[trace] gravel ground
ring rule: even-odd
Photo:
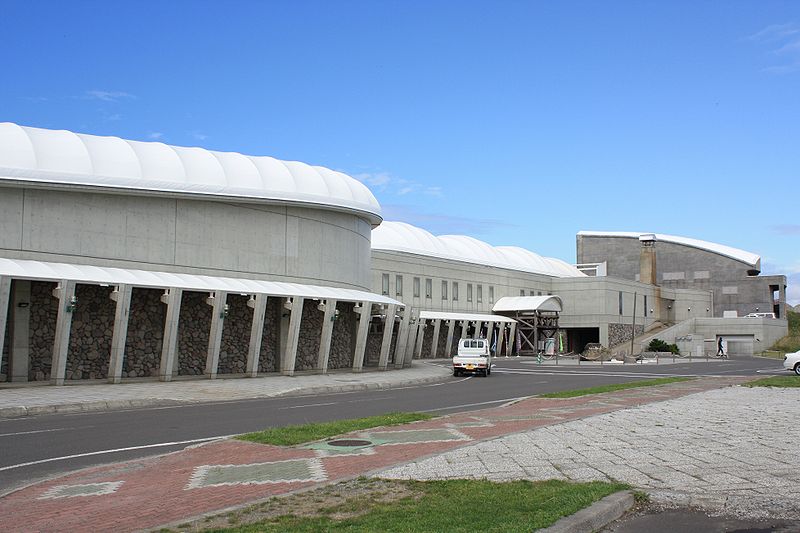
[[[654,504],[666,507],[693,507],[748,519],[800,519],[800,469],[797,465],[797,451],[800,440],[800,389],[730,387],[544,428],[479,443],[424,460],[383,471],[376,477],[402,479],[486,478],[492,480],[530,479],[615,480],[628,483],[649,493]]]

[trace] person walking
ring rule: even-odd
[[[720,357],[727,357],[727,356],[724,351],[723,338],[719,336],[718,343],[718,350],[716,355]]]

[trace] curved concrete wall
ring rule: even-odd
[[[13,258],[192,273],[196,274],[263,279],[369,290],[371,285],[370,260],[370,223],[355,215],[321,209],[132,195],[118,195],[25,188],[0,188],[0,255]]]

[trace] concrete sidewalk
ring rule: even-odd
[[[411,367],[400,370],[330,373],[325,375],[313,374],[289,377],[280,375],[252,378],[231,378],[178,380],[170,382],[149,381],[125,383],[114,385],[103,382],[71,384],[60,386],[44,385],[40,386],[7,384],[0,388],[0,418],[6,418],[56,413],[89,411],[200,402],[212,402],[297,395],[332,393],[415,385],[440,381],[453,375],[449,368],[416,360]]]
[[[132,531],[153,528],[303,489],[365,475],[383,476],[386,469],[418,461],[417,465],[426,465],[425,458],[441,464],[440,454],[482,441],[494,446],[498,438],[521,434],[599,415],[636,410],[639,406],[664,402],[741,383],[748,378],[721,378],[717,377],[569,399],[529,398],[500,407],[456,414],[423,422],[356,432],[335,441],[319,442],[293,447],[277,447],[225,439],[161,456],[90,468],[20,489],[0,498],[0,516],[6,529],[16,531]],[[494,450],[487,453],[483,459],[501,469],[508,459]],[[564,441],[552,441],[552,446],[563,449]]]

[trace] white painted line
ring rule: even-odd
[[[297,409],[299,408],[314,407],[331,405],[335,405],[339,402],[327,402],[325,403],[307,404],[302,405],[283,407],[277,409],[279,410]]]
[[[465,407],[469,407],[485,405],[516,401],[528,397],[527,395],[523,397],[509,398],[475,403],[463,404],[452,406],[443,407],[432,409],[417,411],[420,412],[432,412],[453,409]]]
[[[45,459],[12,465],[4,467],[0,467],[0,472],[29,466],[46,463],[85,457],[146,449],[204,442],[232,437],[236,435],[227,435],[223,436],[219,436],[181,441],[170,442],[145,445],[83,453]]]
[[[67,430],[72,428],[56,428],[54,429],[38,430],[10,433],[0,434],[0,437],[13,436],[20,435],[33,434],[51,432]]]

